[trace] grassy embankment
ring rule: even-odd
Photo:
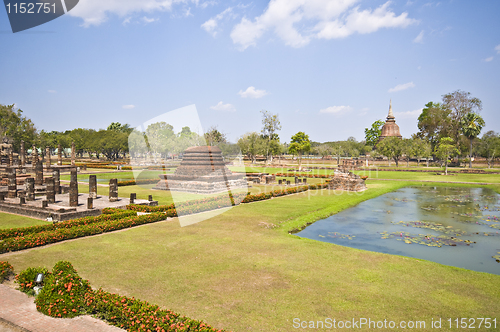
[[[83,277],[89,279],[93,286],[155,303],[193,318],[202,319],[215,326],[236,331],[256,330],[261,331],[293,331],[293,319],[310,320],[321,320],[328,317],[346,320],[363,317],[375,320],[425,320],[430,331],[430,319],[464,317],[496,317],[500,311],[500,276],[460,269],[417,259],[364,251],[288,235],[289,230],[332,214],[366,200],[411,184],[412,182],[368,181],[369,190],[360,195],[325,190],[307,192],[255,203],[240,205],[219,216],[188,227],[180,227],[176,219],[103,235],[86,238],[22,252],[0,255],[0,259],[10,261],[18,271],[29,266],[52,266],[57,260],[70,260]]]

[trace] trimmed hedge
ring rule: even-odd
[[[298,173],[277,173],[274,175],[282,177],[295,177],[318,178],[322,178],[324,179],[333,177],[333,175],[317,174]]]
[[[34,294],[33,283],[37,273],[45,273],[44,286],[35,301],[37,310],[51,317],[64,318],[70,318],[84,314],[90,314],[106,321],[110,324],[130,331],[134,331],[213,332],[223,332],[223,330],[217,330],[202,321],[194,320],[169,310],[164,310],[147,302],[110,293],[101,289],[94,291],[87,280],[83,280],[71,264],[65,261],[56,262],[51,274],[46,268],[29,268],[21,272],[16,278],[22,286],[21,291],[30,294]]]
[[[140,179],[138,180],[132,180],[122,181],[118,181],[118,186],[141,185],[142,184],[154,184],[158,182],[160,180],[158,179]]]
[[[31,234],[49,231],[52,231],[63,228],[71,228],[83,225],[88,225],[105,221],[115,220],[135,215],[138,214],[134,211],[106,208],[108,209],[103,209],[103,213],[99,216],[91,216],[55,223],[44,225],[39,225],[27,227],[6,229],[0,230],[0,240],[16,237],[22,237]]]

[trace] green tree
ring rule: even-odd
[[[145,135],[146,134],[142,132],[137,130],[133,130],[130,134],[128,138],[128,144],[130,153],[132,156],[137,158],[146,154],[148,150]]]
[[[402,141],[402,155],[404,159],[407,163],[407,168],[409,168],[409,162],[413,154],[413,141],[410,139],[403,138]]]
[[[130,134],[134,129],[130,127],[130,126],[131,125],[127,124],[122,125],[121,123],[117,122],[112,122],[107,128],[107,130],[111,130],[128,133]]]
[[[391,159],[395,161],[397,168],[399,164],[399,160],[402,156],[404,152],[404,143],[400,138],[396,137],[386,137],[378,143],[376,148],[378,152],[382,155],[387,157],[389,161],[389,167],[390,165]]]
[[[445,173],[447,176],[447,170],[448,162],[449,158],[450,158],[459,153],[459,151],[453,141],[454,140],[449,137],[445,137],[441,138],[439,143],[436,147],[434,151],[436,155],[436,156],[445,162]]]
[[[315,153],[322,156],[322,159],[324,159],[332,153],[332,148],[329,144],[325,143],[324,143],[317,146],[313,149],[314,153]]]
[[[311,147],[311,143],[308,135],[307,135],[303,132],[299,132],[292,136],[290,145],[289,146],[289,151],[291,154],[298,155],[299,165],[299,170],[301,170],[301,161],[303,153],[308,152],[310,151]]]
[[[472,168],[472,145],[473,139],[477,137],[480,133],[485,124],[484,120],[477,113],[471,112],[464,115],[461,120],[461,125],[462,131],[465,137],[467,137],[470,141],[469,165],[469,168]]]
[[[427,140],[431,145],[431,149],[434,150],[435,146],[438,144],[441,137],[449,136],[449,134],[451,120],[450,116],[451,112],[449,109],[444,108],[442,104],[430,102],[426,104],[418,118],[418,128],[419,130],[418,137]]]
[[[252,163],[256,163],[256,156],[265,153],[266,149],[266,142],[257,132],[251,132],[244,135],[238,140],[237,145],[241,150],[242,154],[246,155],[251,161]]]
[[[15,151],[19,151],[21,141],[24,140],[26,146],[30,146],[35,143],[38,133],[32,121],[22,115],[22,110],[18,109],[14,109],[15,105],[0,105],[0,139],[5,136],[9,137],[12,141],[13,147]]]
[[[173,141],[175,136],[173,129],[173,126],[164,122],[158,122],[149,125],[146,130],[147,141],[152,152],[155,163],[159,154],[160,158],[164,153],[167,158],[168,153],[171,149],[174,143]]]
[[[500,156],[500,135],[492,131],[487,131],[483,136],[480,143],[479,152],[480,156],[486,158],[488,163],[488,168],[491,168],[495,158],[499,158],[497,157]]]
[[[227,138],[225,134],[218,130],[216,126],[211,126],[207,131],[204,136],[206,141],[206,144],[210,146],[216,146],[220,144],[221,143],[227,143]]]
[[[261,132],[262,136],[266,142],[266,153],[266,159],[270,159],[271,163],[274,154],[279,150],[279,138],[276,132],[282,129],[279,119],[278,114],[273,114],[265,110],[262,110],[262,123],[263,127]]]
[[[385,123],[385,122],[381,120],[377,120],[372,124],[371,128],[365,128],[364,133],[365,131],[365,140],[367,145],[374,147],[378,141],[381,134],[382,128]]]
[[[424,156],[428,160],[428,156],[432,154],[432,150],[429,142],[426,141],[416,136],[415,135],[412,139],[411,144],[411,155],[415,157],[417,160],[417,166],[419,166],[420,161]],[[427,165],[428,167],[428,162]]]

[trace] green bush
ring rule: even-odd
[[[87,280],[83,280],[77,273],[77,272],[69,262],[61,261],[55,264],[51,275],[47,276],[44,282],[44,286],[40,293],[35,300],[37,310],[51,317],[64,318],[71,318],[86,313],[85,299],[92,295],[92,290]]]
[[[10,264],[6,261],[0,261],[0,285],[4,280],[4,279],[10,275],[11,274],[13,274],[13,268],[11,264]]]
[[[43,273],[46,279],[50,277],[50,273],[47,268],[41,267],[31,268],[31,267],[24,270],[15,277],[16,281],[15,282],[19,284],[19,290],[31,296],[36,295],[33,288],[37,285],[34,283],[36,277],[39,273]]]

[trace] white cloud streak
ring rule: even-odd
[[[413,41],[415,43],[423,43],[424,31],[423,29],[419,34]]]
[[[403,28],[418,21],[408,18],[408,14],[404,12],[398,16],[389,9],[390,1],[373,10],[372,9],[360,10],[360,6],[352,7],[360,0],[340,0],[336,1],[326,0],[271,0],[263,14],[252,20],[245,17],[232,29],[231,36],[234,44],[238,45],[241,51],[251,46],[256,46],[257,41],[267,31],[272,31],[289,46],[298,48],[307,45],[313,38],[326,39],[344,38],[355,33],[363,34],[372,33],[382,28]]]
[[[483,60],[486,62],[490,62],[495,58],[492,56],[490,57],[489,57]]]
[[[254,86],[250,86],[244,91],[241,90],[237,93],[243,98],[261,98],[269,93],[264,90],[257,90]]]
[[[55,90],[48,90],[49,93],[57,93],[57,91]]]
[[[133,13],[141,13],[139,12],[151,13],[155,11],[171,11],[174,4],[187,2],[184,0],[105,0],[84,0],[86,1],[81,1],[68,13],[69,15],[83,19],[83,27],[97,26],[105,22],[111,13],[120,17],[125,17]]]
[[[232,14],[232,8],[230,7],[225,10],[214,17],[211,18],[202,24],[201,27],[202,28],[209,33],[214,37],[216,36],[217,32],[216,30],[218,26],[219,21],[223,19],[225,17],[224,16]]]
[[[498,45],[494,48],[497,52],[499,55],[500,53],[500,44]]]
[[[403,112],[394,112],[395,117],[398,118],[414,118],[416,119],[421,113],[423,109],[424,108],[421,108],[416,110]]]
[[[122,108],[125,109],[131,109],[135,108],[135,105],[123,105]]]
[[[221,100],[217,105],[210,107],[210,109],[218,111],[225,111],[232,112],[236,111],[235,107],[231,104],[227,103],[228,104],[223,104],[223,103]]]
[[[388,91],[389,93],[396,92],[404,90],[415,87],[415,84],[412,82],[407,83],[398,85],[393,88],[390,88]]]
[[[349,106],[345,106],[341,105],[342,106],[334,106],[328,107],[319,111],[320,114],[338,114],[348,112],[352,110],[353,109]]]

